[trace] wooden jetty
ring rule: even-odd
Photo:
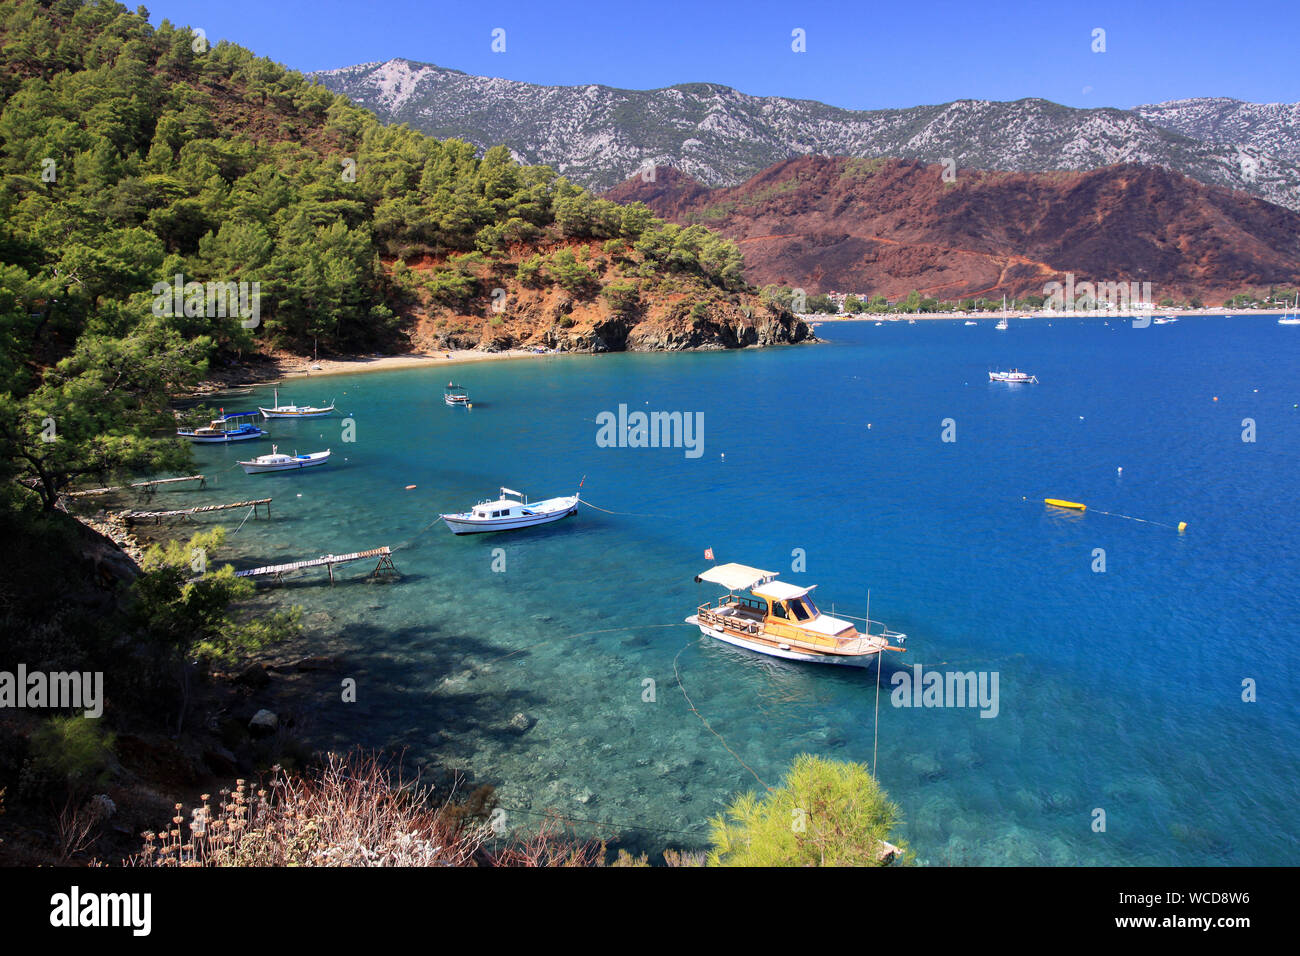
[[[77,497],[104,494],[129,488],[144,488],[151,494],[159,485],[198,480],[200,489],[206,487],[206,477],[201,474],[188,476],[173,478],[148,480],[134,483],[124,486],[112,486],[74,491],[65,493],[67,497]]]
[[[387,546],[340,555],[329,554],[318,558],[262,567],[236,572],[236,577],[254,577],[272,575],[277,582],[287,573],[322,566],[328,567],[331,585],[334,583],[334,566],[370,558],[378,558],[378,562],[370,576],[391,572],[397,573],[392,560],[392,549]]]
[[[270,506],[273,498],[266,498],[225,504],[215,504],[182,509],[159,511],[126,511],[121,513],[122,519],[129,523],[133,523],[145,520],[155,520],[155,523],[161,523],[162,519],[179,516],[188,516],[196,514],[251,507],[255,517],[259,506],[265,506],[268,520],[270,516]]]

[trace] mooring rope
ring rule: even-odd
[[[1096,509],[1089,509],[1093,513],[1107,515],[1145,523],[1150,523],[1159,526],[1177,530],[1175,526],[1156,521],[1104,511]]]
[[[670,519],[672,516],[654,514],[622,512],[605,509],[595,505],[579,496],[578,501],[583,504],[598,511],[608,514],[619,516],[633,516]]]
[[[256,510],[256,505],[253,505],[250,509],[249,513],[245,515],[245,518],[241,521],[240,525],[236,528],[234,533],[238,533],[242,528],[248,519]],[[269,512],[269,505],[268,510]]]
[[[714,730],[706,718],[697,709],[682,683],[678,663],[678,659],[683,651],[697,642],[692,640],[682,647],[675,656],[673,661],[674,671],[678,686],[687,702],[689,709],[699,718],[706,728],[721,742],[723,746],[755,779],[765,789],[771,791],[772,787],[763,780],[729,745],[721,734]]]

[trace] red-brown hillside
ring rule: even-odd
[[[1300,214],[1227,189],[1206,186],[1162,168],[1123,164],[1086,172],[1013,173],[958,169],[955,182],[944,182],[943,167],[904,160],[871,160],[806,156],[773,165],[737,187],[710,189],[671,168],[659,168],[652,183],[635,176],[605,195],[619,202],[644,201],[656,214],[681,224],[699,222],[737,241],[745,255],[747,278],[757,284],[777,283],[814,292],[849,291],[900,297],[915,289],[935,298],[1042,294],[1044,284],[1073,271],[1079,281],[1150,281],[1155,299],[1201,297],[1209,304],[1239,292],[1300,282]]]

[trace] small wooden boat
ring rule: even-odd
[[[1023,383],[1038,383],[1036,376],[1022,371],[1015,368],[1004,371],[991,371],[988,373],[990,382]]]
[[[446,405],[453,406],[468,407],[470,404],[468,394],[464,387],[454,383],[449,383],[444,390],[444,401]]]
[[[279,405],[278,388],[274,391],[276,405],[270,408],[258,407],[261,413],[265,419],[280,418],[304,418],[325,417],[331,415],[336,408],[332,399],[330,406],[321,407],[293,405],[293,404]]]
[[[1153,319],[1153,323],[1157,325],[1170,324],[1178,321],[1177,317],[1165,315],[1158,316]]]
[[[238,461],[246,474],[299,470],[306,468],[325,464],[330,456],[330,450],[302,455],[297,454],[289,455],[278,453],[278,447],[273,445],[273,453],[261,456],[249,461]]]
[[[531,503],[521,492],[502,487],[498,499],[481,501],[468,512],[439,515],[450,530],[458,535],[519,529],[556,521],[577,513],[578,495],[553,498]]]
[[[904,642],[906,635],[863,617],[861,633],[852,622],[821,613],[810,595],[815,586],[801,587],[774,580],[777,574],[734,563],[715,566],[695,577],[697,582],[707,581],[723,586],[729,592],[714,605],[703,604],[685,621],[698,627],[703,634],[742,648],[783,659],[848,666],[868,667],[885,651],[905,651],[892,642]],[[749,591],[752,597],[738,596],[735,591]],[[879,632],[871,633],[872,623],[880,626]]]
[[[209,425],[193,429],[178,429],[176,433],[178,437],[185,438],[195,443],[226,443],[266,437],[269,433],[251,423],[258,413],[231,413],[212,420]],[[241,418],[249,421],[240,422]]]

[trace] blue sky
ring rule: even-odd
[[[152,21],[201,26],[212,40],[229,39],[303,72],[401,56],[477,74],[548,84],[598,84],[641,89],[698,81],[718,82],[752,94],[814,99],[849,108],[903,107],[966,98],[1008,100],[1035,95],[1073,106],[1127,106],[1193,96],[1227,96],[1259,102],[1300,102],[1300,3],[1295,0],[1145,0],[1073,2],[982,2],[946,0],[827,2],[608,0],[604,3],[410,0],[225,0],[221,2],[159,0],[146,4]],[[505,29],[505,53],[492,52],[492,30]],[[792,30],[805,31],[806,53],[792,52]],[[1105,52],[1092,52],[1093,30],[1105,30]]]

